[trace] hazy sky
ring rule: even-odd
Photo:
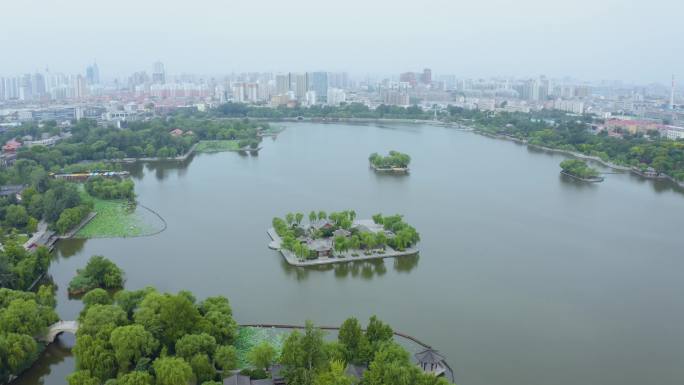
[[[68,73],[83,72],[86,65],[96,59],[103,77],[126,75],[133,71],[150,70],[153,61],[162,60],[171,75],[183,72],[213,74],[247,71],[270,71],[345,70],[355,75],[396,73],[430,67],[436,75],[445,73],[461,76],[523,76],[545,74],[552,77],[569,76],[590,80],[609,79],[643,82],[667,82],[672,72],[684,78],[684,0],[423,0],[410,2],[401,0],[181,0],[0,0],[0,74],[16,74],[49,67],[51,71]]]

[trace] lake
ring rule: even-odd
[[[49,272],[59,286],[57,311],[62,319],[74,319],[82,307],[80,301],[67,299],[67,282],[94,254],[106,255],[126,271],[128,290],[151,285],[162,291],[192,290],[198,298],[218,294],[229,297],[238,323],[302,323],[307,319],[323,325],[337,325],[351,315],[365,322],[374,313],[397,329],[433,345],[447,357],[459,385],[645,385],[681,385],[684,378],[684,235],[684,196],[665,183],[648,181],[629,174],[608,174],[604,183],[584,184],[559,175],[560,156],[454,129],[424,125],[360,125],[293,123],[276,139],[267,138],[258,157],[227,153],[199,155],[183,164],[167,163],[131,166],[139,202],[159,212],[169,224],[166,231],[148,238],[73,240],[60,243]],[[372,263],[353,263],[317,269],[294,268],[286,264],[280,254],[267,248],[270,240],[265,232],[274,216],[284,216],[287,212],[334,211],[354,208],[358,218],[399,213],[421,233],[420,256]],[[14,383],[24,385],[60,385],[75,365],[68,348],[74,338],[63,334],[31,370]],[[412,156],[411,172],[408,176],[376,174],[368,168],[368,154],[391,150],[406,152]]]

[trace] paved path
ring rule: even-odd
[[[24,248],[27,249],[33,244],[37,244],[38,241],[45,233],[47,231],[48,223],[43,220],[42,220],[38,223],[37,227],[36,231],[35,231],[30,239],[24,243]]]

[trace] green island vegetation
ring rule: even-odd
[[[102,199],[125,199],[131,201],[135,201],[134,185],[133,181],[129,179],[113,178],[105,178],[101,176],[96,176],[88,179],[85,184],[85,190],[90,196]]]
[[[211,153],[215,152],[236,151],[240,149],[239,141],[235,140],[214,140],[210,141],[200,141],[195,149],[196,153]]]
[[[369,161],[373,168],[377,170],[407,170],[411,160],[410,156],[406,154],[400,152],[394,151],[389,151],[389,154],[386,156],[382,156],[376,153],[371,154],[369,157]]]
[[[92,256],[89,260],[85,268],[77,270],[76,276],[69,282],[68,291],[70,295],[81,295],[95,288],[100,288],[110,290],[115,290],[123,288],[124,278],[124,273],[118,266],[109,260],[102,256]]]
[[[36,280],[46,273],[52,258],[48,249],[44,247],[38,247],[35,251],[31,252],[25,249],[22,244],[17,241],[17,235],[11,235],[7,236],[2,235],[2,249],[0,249],[0,287],[18,290],[29,290]]]
[[[276,107],[254,106],[230,102],[204,113],[194,111],[193,115],[200,116],[242,118],[281,119],[303,117],[307,118],[342,119],[356,118],[361,119],[405,119],[409,120],[426,119],[433,119],[434,111],[425,111],[417,106],[402,107],[398,106],[382,105],[372,109],[361,103],[344,103],[339,106],[327,106],[317,105],[308,107],[300,106],[290,107],[282,106]]]
[[[57,321],[58,317],[54,309],[56,305],[54,294],[54,287],[49,285],[42,285],[36,292],[24,291],[26,287],[20,287],[20,290],[14,290],[6,287],[0,288],[0,383],[6,383],[11,379],[30,367],[43,349],[44,345],[38,342],[35,337],[44,333],[48,326]]]
[[[544,110],[527,113],[521,112],[500,112],[470,110],[454,106],[450,106],[441,111],[425,110],[415,105],[407,107],[381,105],[373,110],[360,103],[350,103],[337,106],[287,107],[283,106],[274,108],[259,106],[251,106],[235,103],[227,103],[201,116],[281,119],[302,117],[333,120],[338,119],[380,119],[435,120],[447,123],[457,123],[486,133],[510,137],[534,145],[597,157],[606,162],[643,171],[651,167],[659,174],[668,175],[680,182],[684,181],[684,140],[671,140],[662,137],[654,130],[645,134],[640,132],[632,134],[626,131],[619,132],[621,137],[609,136],[605,130],[597,132],[592,129],[592,123],[602,123],[602,120],[591,114],[578,115],[556,110]]]
[[[146,121],[130,122],[127,127],[120,129],[98,126],[95,121],[86,119],[80,120],[67,129],[58,128],[52,121],[40,125],[28,123],[18,127],[11,128],[0,134],[0,140],[5,141],[26,136],[39,137],[44,134],[65,136],[62,140],[50,147],[41,146],[21,147],[17,153],[17,159],[31,159],[42,165],[44,169],[54,172],[67,165],[83,161],[94,161],[152,157],[168,158],[185,154],[193,145],[201,141],[220,140],[237,140],[246,146],[257,147],[260,141],[259,130],[269,129],[268,123],[243,120],[211,120],[206,118],[200,119],[177,114],[164,119],[156,118]]]
[[[68,385],[186,385],[190,383],[208,385],[219,384],[237,372],[252,379],[282,378],[287,384],[308,385],[351,385],[360,382],[370,385],[445,385],[449,383],[446,379],[424,371],[410,360],[409,353],[395,341],[392,328],[373,316],[364,330],[355,317],[344,321],[335,339],[326,338],[326,333],[308,321],[303,330],[275,334],[273,330],[251,327],[239,327],[234,319],[228,299],[220,295],[198,301],[191,292],[181,291],[176,294],[162,293],[150,287],[139,290],[120,290],[115,293],[98,288],[89,291],[82,298],[84,306],[79,318],[79,327],[73,352],[76,358],[76,370],[67,377]],[[30,333],[38,334],[57,317],[49,306],[45,306],[45,315]],[[350,375],[349,366],[362,368],[357,377]],[[36,343],[33,338],[26,337],[24,344]],[[0,304],[4,302],[0,290]],[[0,312],[0,323],[5,319]]]
[[[34,362],[42,348],[34,339],[38,332],[56,320],[53,289],[37,285],[49,267],[51,256],[47,248],[35,243],[23,245],[32,236],[49,229],[64,235],[82,222],[92,210],[99,214],[78,233],[84,237],[135,235],[147,232],[132,215],[131,209],[134,196],[131,181],[112,181],[95,178],[84,186],[62,179],[53,178],[54,174],[88,172],[98,170],[120,170],[119,166],[104,161],[132,157],[174,157],[185,153],[200,140],[234,140],[251,147],[257,147],[261,138],[256,134],[261,130],[270,130],[269,124],[244,121],[214,121],[178,115],[137,122],[121,129],[98,126],[95,121],[83,119],[67,127],[59,126],[53,121],[38,123],[26,123],[0,132],[0,141],[30,137],[58,136],[62,139],[52,146],[23,146],[16,152],[16,160],[0,168],[0,184],[6,192],[0,198],[0,291],[0,383],[18,374]]]
[[[620,137],[609,136],[605,130],[598,132],[592,131],[591,124],[602,121],[591,115],[583,115],[579,116],[555,110],[546,110],[530,113],[519,113],[505,112],[493,113],[465,110],[455,107],[450,107],[448,120],[460,122],[481,131],[525,141],[532,145],[567,151],[595,157],[619,166],[630,167],[641,170],[651,167],[658,173],[668,175],[679,181],[684,181],[684,140],[670,140],[659,136],[658,131],[652,131],[647,134],[622,132]]]
[[[352,210],[338,212],[333,212],[328,215],[325,211],[311,211],[308,216],[308,223],[303,224],[304,214],[300,213],[288,213],[284,218],[274,217],[272,223],[273,229],[282,240],[281,248],[292,253],[301,260],[314,259],[335,255],[339,258],[345,258],[348,254],[352,257],[357,257],[362,253],[366,255],[377,254],[385,254],[388,248],[399,251],[403,251],[420,241],[419,233],[411,226],[404,222],[402,215],[396,215],[384,217],[380,214],[373,215],[373,220],[355,221],[356,213]]]
[[[591,167],[587,165],[585,161],[577,159],[569,159],[561,162],[560,166],[563,172],[575,177],[582,179],[593,180],[599,179],[599,175],[598,171]]]

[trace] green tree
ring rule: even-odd
[[[57,321],[57,317],[52,308],[40,305],[33,299],[24,299],[18,298],[11,301],[6,308],[0,310],[0,331],[7,333],[25,334],[31,336],[37,336],[41,334],[47,326]]]
[[[351,385],[355,383],[355,379],[345,373],[345,367],[344,362],[340,361],[332,361],[328,369],[315,377],[314,385]]]
[[[211,336],[205,333],[200,334],[191,334],[185,335],[178,340],[175,345],[176,354],[189,362],[194,355],[201,354],[205,354],[212,357],[217,347],[216,340]]]
[[[317,218],[317,215],[315,211],[311,211],[309,214],[308,219],[309,219],[309,223],[313,223],[316,222]]]
[[[122,375],[117,381],[117,385],[153,385],[153,377],[149,373],[141,371],[135,371]]]
[[[155,288],[149,287],[139,290],[131,291],[125,290],[121,290],[115,293],[114,298],[116,304],[122,308],[126,312],[128,317],[131,318],[134,311],[142,301],[146,295],[152,292],[156,292]]]
[[[124,279],[124,274],[122,270],[111,261],[102,256],[92,256],[85,268],[77,270],[77,275],[69,284],[69,290],[72,292],[83,292],[98,287],[106,289],[117,289],[122,288]]]
[[[99,338],[108,341],[111,333],[117,327],[126,325],[128,321],[126,314],[121,308],[115,305],[106,305],[94,304],[88,308],[84,316],[80,321],[78,334],[79,336],[86,335]]]
[[[150,331],[162,344],[168,348],[173,348],[177,340],[183,336],[192,332],[196,327],[200,317],[198,310],[190,300],[181,295],[161,294],[154,292],[150,292],[142,301],[134,315],[135,322],[144,326],[146,330]]]
[[[304,215],[303,214],[298,212],[298,213],[295,214],[295,222],[298,224],[296,225],[300,225],[304,217]]]
[[[216,371],[208,355],[204,354],[195,354],[190,360],[190,365],[196,378],[197,382],[201,383],[210,380],[214,379],[216,376]]]
[[[38,354],[38,345],[33,337],[25,334],[9,333],[5,334],[5,328],[0,336],[0,381],[6,382],[10,375],[17,375],[30,366],[36,358]]]
[[[289,227],[291,227],[295,221],[295,215],[292,213],[287,213],[285,219]]]
[[[230,372],[230,370],[238,368],[238,360],[237,351],[234,346],[224,345],[217,348],[214,355],[214,361],[217,367],[222,370],[223,374],[226,375]]]
[[[8,226],[21,228],[25,226],[28,222],[29,216],[24,206],[18,205],[10,205],[6,207],[5,216],[5,221]]]
[[[76,357],[76,369],[89,371],[92,376],[98,378],[102,383],[109,378],[114,377],[117,371],[117,362],[114,353],[110,348],[107,341],[93,337],[89,335],[81,335],[80,330],[73,351]]]
[[[100,385],[101,382],[96,378],[92,376],[88,370],[80,370],[72,373],[68,375],[66,379],[67,379],[68,385]]]
[[[346,362],[355,363],[361,363],[363,354],[362,350],[366,344],[364,334],[359,321],[355,318],[349,318],[342,323],[338,336],[338,340],[344,347],[346,352],[346,356],[345,358]]]
[[[141,325],[127,325],[115,328],[112,332],[109,341],[112,347],[119,366],[120,370],[126,371],[143,357],[151,357],[159,345],[158,341]]]
[[[256,368],[260,368],[265,370],[269,370],[268,369],[274,360],[276,355],[276,351],[270,343],[264,341],[258,345],[254,347],[248,352],[247,357],[248,361]]]
[[[193,374],[192,369],[189,364],[180,358],[174,357],[163,357],[155,360],[153,366],[156,378],[156,385],[187,385],[192,378]]]
[[[107,291],[101,288],[97,288],[87,292],[82,298],[82,301],[86,307],[95,304],[108,305],[113,303],[113,299]]]
[[[307,321],[304,333],[303,334],[297,331],[292,332],[284,342],[280,360],[285,369],[285,376],[288,382],[304,385],[309,385],[313,384],[316,372],[326,366],[328,358],[323,339],[324,333],[319,329],[314,327],[312,321]]]

